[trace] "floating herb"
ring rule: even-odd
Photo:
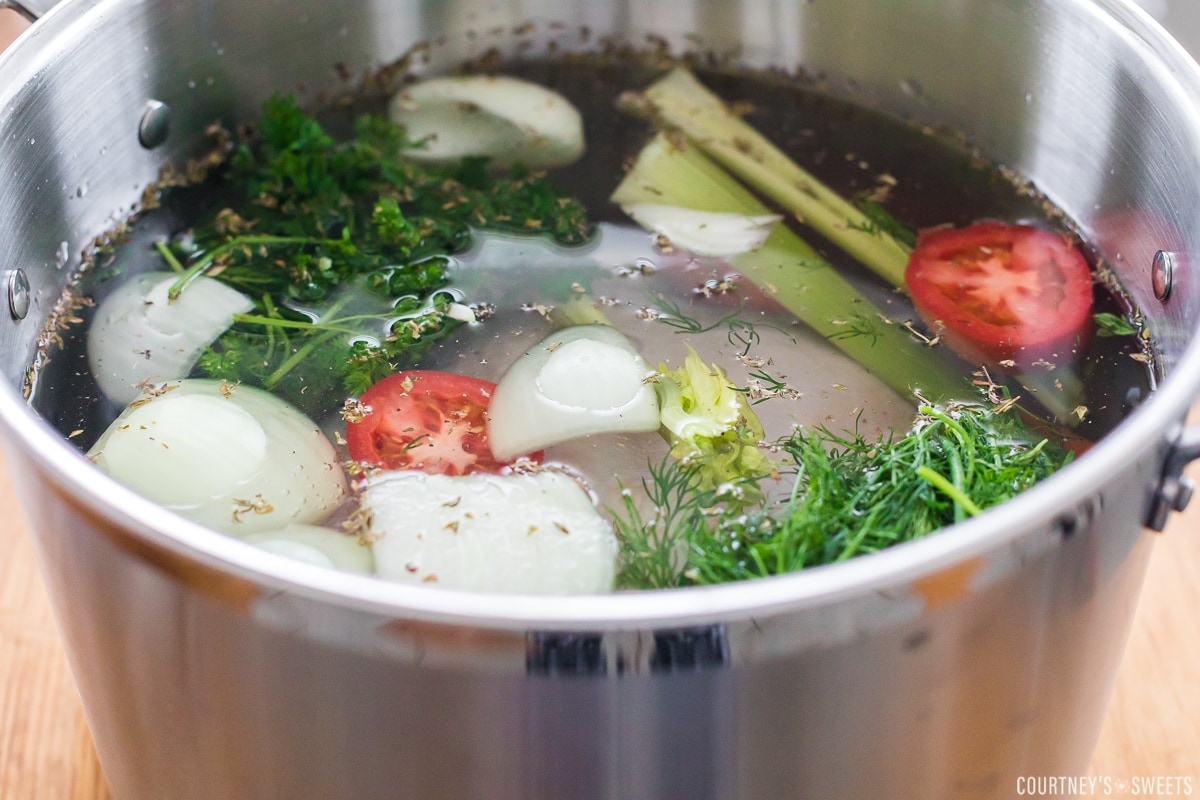
[[[792,495],[779,505],[747,513],[743,507],[726,504],[718,492],[703,486],[687,465],[665,463],[652,470],[645,490],[655,510],[648,516],[641,513],[631,498],[617,524],[625,549],[621,583],[628,588],[658,588],[717,583],[773,575],[841,561],[919,538],[996,506],[1066,465],[1072,456],[1042,439],[1031,437],[1014,411],[997,412],[982,405],[956,404],[945,406],[922,405],[911,433],[899,438],[871,442],[856,432],[838,434],[823,428],[794,434],[778,443],[796,467]]]
[[[213,176],[225,183],[221,196],[230,201],[215,208],[186,236],[156,249],[179,277],[170,292],[177,297],[195,276],[207,273],[255,300],[255,313],[241,316],[200,361],[199,369],[210,376],[251,382],[270,388],[305,409],[326,401],[329,393],[354,395],[402,364],[412,363],[434,340],[460,323],[446,314],[455,298],[440,291],[447,285],[448,255],[469,247],[472,227],[548,235],[561,244],[579,244],[591,234],[586,214],[576,201],[561,194],[539,175],[516,167],[497,177],[480,158],[442,166],[420,165],[404,157],[414,147],[401,128],[378,116],[364,115],[357,120],[355,138],[339,143],[289,96],[275,95],[264,104],[257,135],[229,148]]]
[[[686,334],[702,334],[728,325],[732,326],[737,318],[741,313],[740,309],[724,316],[711,324],[705,325],[697,319],[686,314],[681,308],[679,304],[659,294],[651,300],[658,311],[657,321],[674,329],[677,333]]]
[[[1136,335],[1136,330],[1127,319],[1115,314],[1103,312],[1093,315],[1097,328],[1097,336],[1129,336]]]

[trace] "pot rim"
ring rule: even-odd
[[[61,493],[130,536],[156,545],[173,555],[256,585],[262,594],[289,593],[338,606],[396,616],[486,627],[578,630],[689,624],[763,615],[777,610],[809,608],[885,591],[975,557],[993,553],[1045,530],[1045,524],[1121,475],[1125,465],[1150,458],[1159,462],[1200,389],[1200,343],[1194,335],[1167,379],[1113,431],[1070,466],[995,509],[926,538],[838,564],[812,568],[797,573],[715,586],[604,595],[553,597],[480,593],[390,583],[300,563],[191,522],[145,499],[100,472],[57,431],[33,411],[14,385],[0,387],[0,428],[8,446],[10,472],[34,466],[52,480]],[[1089,5],[1153,48],[1191,103],[1194,128],[1200,131],[1200,66],[1147,14],[1127,0],[1088,0]],[[0,57],[0,73],[17,71],[19,80],[5,81],[0,92],[0,108],[6,108],[45,63],[51,42],[102,0],[64,0]]]

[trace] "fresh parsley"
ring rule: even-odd
[[[262,385],[307,410],[328,406],[329,395],[355,395],[392,371],[414,362],[436,340],[460,324],[445,312],[456,298],[448,292],[450,256],[470,247],[473,229],[495,229],[547,236],[564,245],[583,244],[592,233],[585,209],[538,174],[517,167],[498,175],[480,158],[443,166],[426,166],[404,157],[413,147],[402,128],[375,114],[358,117],[353,138],[340,142],[288,95],[276,95],[265,101],[256,132],[233,144],[227,132],[216,130],[218,137],[229,142],[201,185],[177,191],[200,193],[182,201],[187,207],[197,195],[218,198],[193,228],[158,250],[162,257],[180,276],[171,291],[178,295],[199,274],[209,275],[246,294],[255,304],[254,312],[236,317],[234,326],[214,343],[199,361],[199,371],[210,376]]]

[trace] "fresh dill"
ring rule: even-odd
[[[617,583],[618,588],[643,589],[682,586],[682,573],[686,560],[687,532],[703,526],[706,505],[712,500],[713,491],[702,489],[696,466],[691,466],[667,456],[660,463],[649,463],[649,476],[642,481],[642,489],[652,509],[646,516],[631,489],[622,490],[623,514],[613,513],[614,522],[621,544],[621,560]]]
[[[747,395],[752,406],[773,398],[797,399],[801,396],[800,392],[790,387],[784,378],[778,378],[765,371],[765,369],[759,368],[750,373],[748,385],[740,391]]]
[[[826,337],[830,340],[835,341],[861,337],[869,340],[870,345],[874,345],[881,336],[877,324],[869,318],[860,314],[856,314],[847,320],[839,320],[836,324],[840,327],[837,331]]]
[[[683,311],[679,304],[661,295],[657,295],[651,300],[659,314],[654,318],[659,322],[675,330],[677,334],[698,335],[727,327],[727,341],[733,346],[740,349],[739,356],[745,356],[754,347],[761,343],[760,327],[778,331],[794,343],[796,339],[777,326],[753,322],[742,317],[744,308],[740,308],[721,317],[714,322],[706,325],[696,318],[688,315]]]
[[[997,412],[983,405],[957,404],[942,407],[922,405],[912,430],[903,437],[871,441],[856,432],[836,433],[824,428],[794,433],[777,444],[788,457],[795,478],[788,498],[751,510],[727,505],[712,491],[700,491],[685,465],[664,463],[653,469],[644,489],[652,511],[645,512],[627,495],[624,514],[615,523],[624,548],[620,582],[624,588],[643,589],[712,584],[774,575],[841,561],[925,536],[1004,502],[1069,463],[1071,454],[1047,441],[1031,436],[1015,411]]]
[[[729,344],[740,349],[739,356],[743,357],[749,354],[750,350],[761,343],[761,337],[755,324],[744,320],[735,320],[730,322],[727,337]],[[792,342],[796,342],[793,337]]]
[[[727,341],[733,346],[740,349],[738,357],[745,357],[753,347],[761,343],[760,329],[773,330],[787,339],[790,343],[795,344],[797,340],[785,328],[771,324],[760,322],[753,322],[743,319],[734,319],[728,323]]]
[[[886,234],[899,243],[909,248],[916,247],[916,235],[885,209],[883,205],[868,192],[861,194],[855,198],[855,204],[860,212],[870,221],[859,226],[848,223],[850,227],[874,235]]]

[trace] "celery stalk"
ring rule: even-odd
[[[737,177],[861,262],[893,286],[906,291],[905,272],[910,250],[880,228],[856,207],[797,164],[740,117],[684,68],[676,68],[641,93],[660,121],[680,131],[708,155]],[[1015,375],[1016,380],[1034,393],[1046,408],[1069,425],[1079,423],[1074,409],[1084,404],[1084,390],[1080,379],[1068,372],[1053,374],[1034,371]]]
[[[900,325],[890,322],[872,303],[838,273],[836,269],[785,225],[776,226],[761,249],[730,258],[731,266],[768,293],[810,327],[904,397],[912,397],[915,391],[930,400],[944,401],[972,396],[966,381]],[[758,199],[694,145],[659,134],[642,151],[610,199],[617,204],[658,203],[701,211],[725,212],[757,217],[768,211]]]
[[[548,318],[559,328],[565,328],[592,324],[611,325],[610,321],[607,317],[596,305],[591,297],[584,295],[573,295],[564,302],[555,305],[548,311]]]
[[[903,286],[909,250],[876,225],[855,206],[798,165],[728,107],[684,68],[676,68],[641,93],[660,120],[681,131],[708,155],[746,183],[796,216],[799,221],[822,234],[893,285]]]

